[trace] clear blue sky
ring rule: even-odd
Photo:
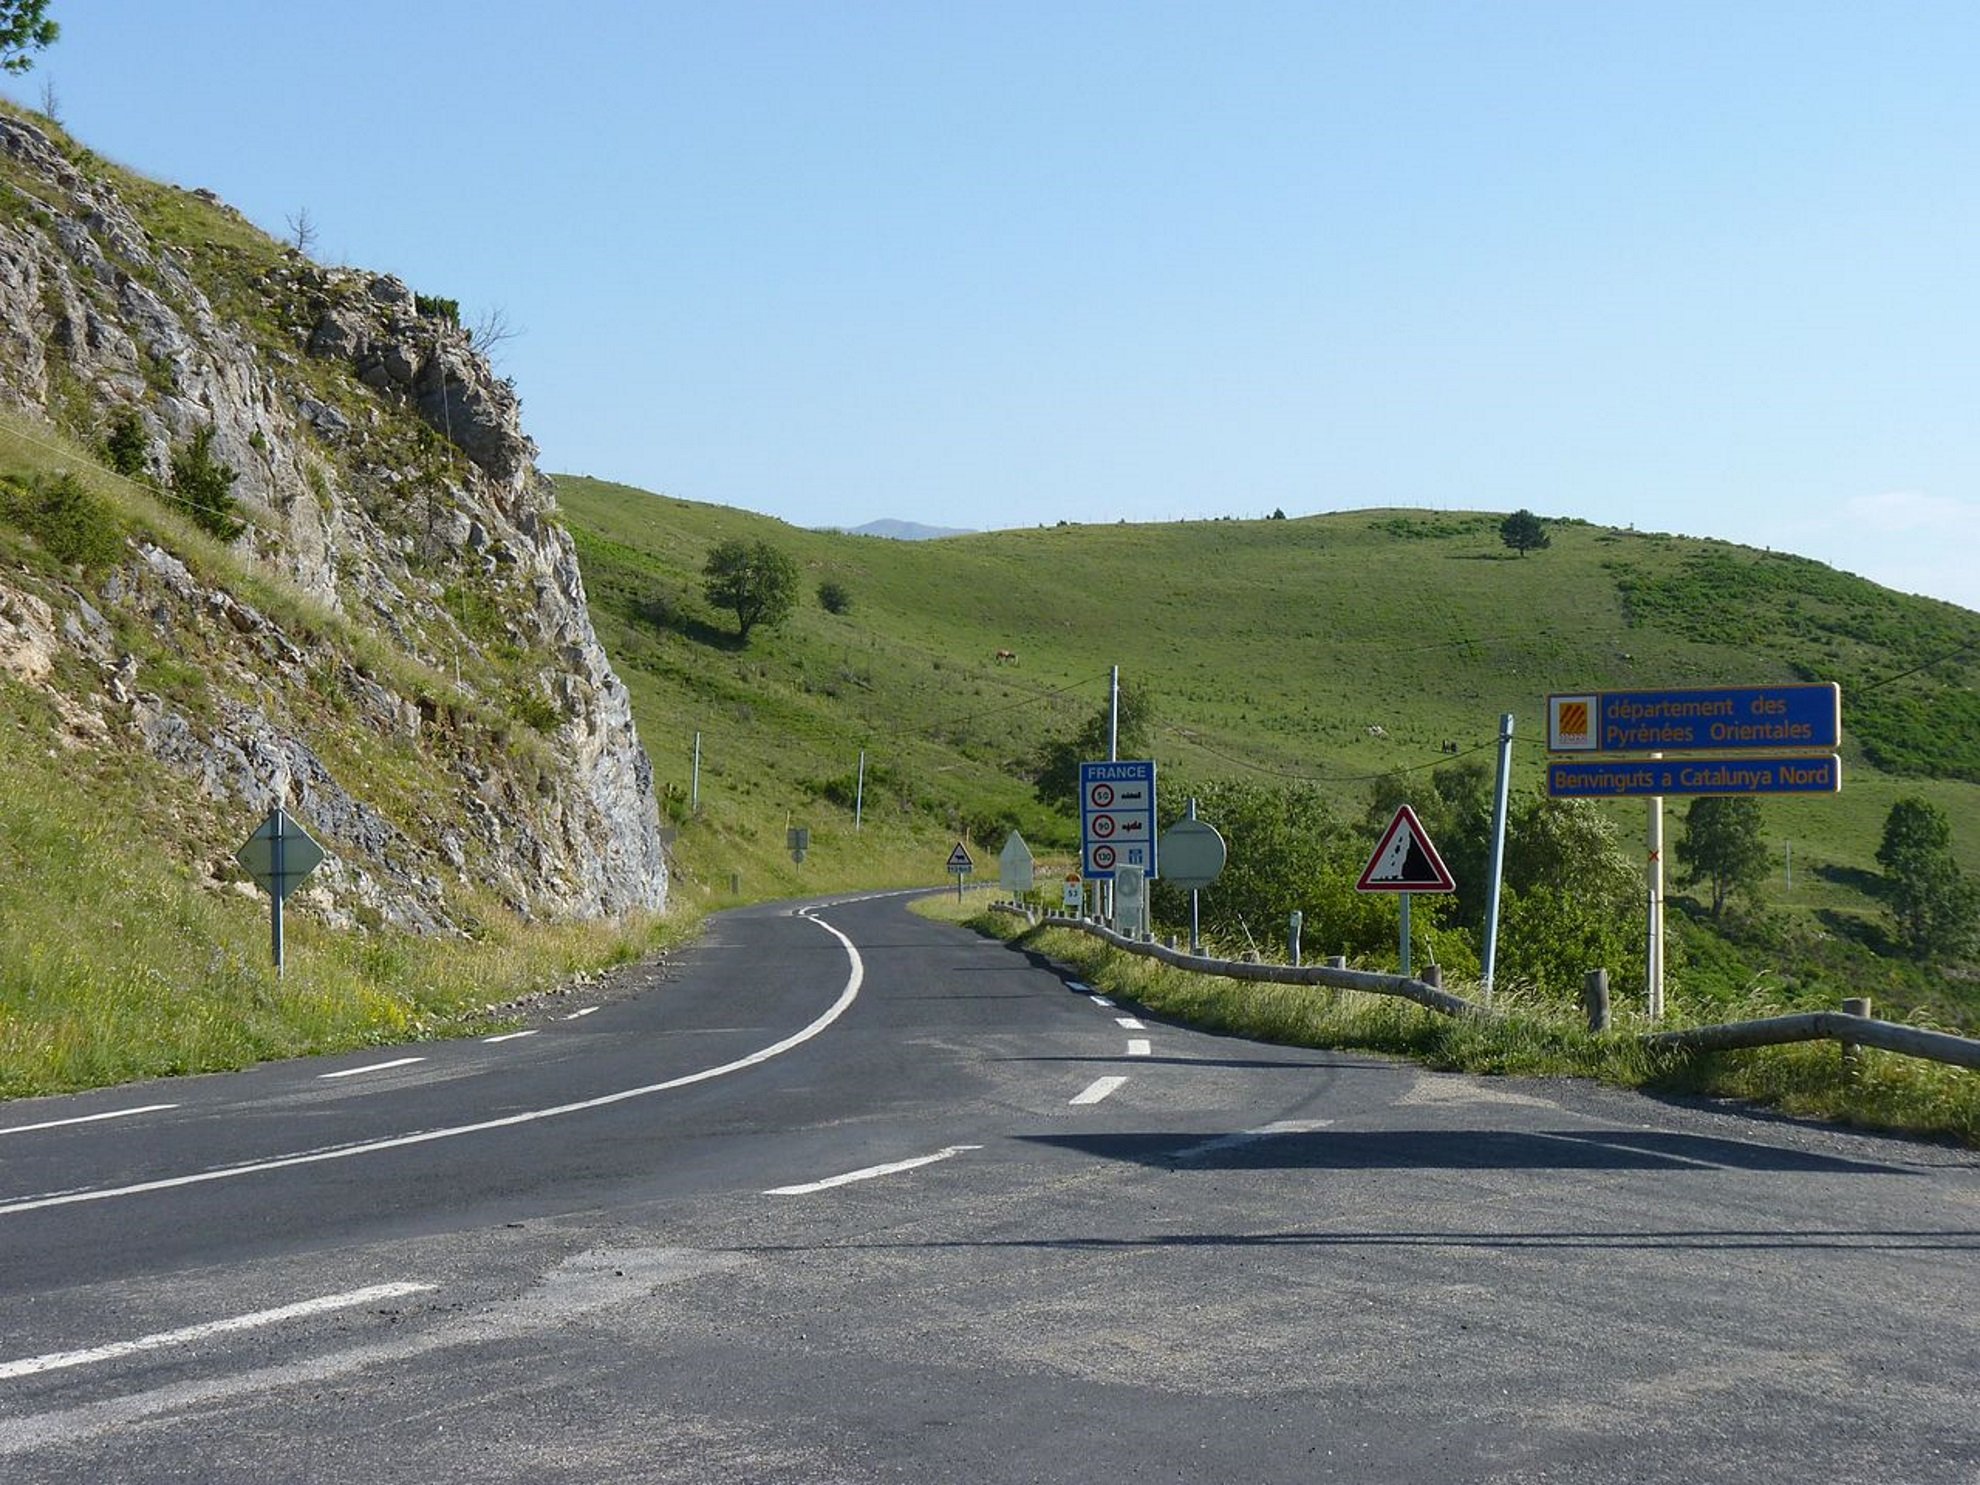
[[[1390,505],[1538,512],[1775,546],[1980,609],[1980,4],[1578,0],[1133,3],[991,0],[512,4],[502,0],[54,0],[65,35],[10,92],[33,105],[51,88],[64,122],[100,152],[153,176],[215,190],[273,233],[306,208],[322,259],[389,271],[521,330],[501,351],[544,465],[822,525],[895,517],[967,527],[1313,512]]]

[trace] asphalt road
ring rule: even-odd
[[[1378,1058],[1267,1047],[1145,1020],[1018,951],[916,917],[888,896],[721,915],[699,944],[507,1039],[431,1044],[0,1106],[0,1481],[682,1482],[1367,1481],[1980,1482],[1980,1160],[1972,1154],[1588,1087],[1434,1074]]]

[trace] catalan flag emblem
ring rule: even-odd
[[[1550,725],[1549,748],[1553,751],[1586,751],[1596,748],[1594,725],[1596,708],[1594,695],[1551,696],[1549,711]]]

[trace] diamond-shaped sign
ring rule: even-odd
[[[236,853],[236,861],[262,888],[278,899],[284,899],[326,859],[324,849],[278,805]]]

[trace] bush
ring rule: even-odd
[[[844,584],[834,579],[828,579],[820,583],[817,594],[821,606],[828,612],[835,615],[841,615],[850,611],[852,601],[850,593]]]
[[[170,486],[173,492],[184,501],[192,518],[201,528],[223,542],[232,542],[247,528],[237,501],[230,492],[240,473],[216,460],[210,452],[214,431],[210,425],[199,429],[189,445],[172,453]]]
[[[113,418],[106,433],[103,449],[108,466],[119,474],[132,479],[142,479],[148,476],[149,440],[140,417],[134,409],[125,408]]]
[[[26,483],[8,481],[0,487],[0,508],[9,522],[30,533],[57,560],[90,568],[109,566],[124,552],[124,529],[114,509],[87,490],[72,474],[65,472]]]

